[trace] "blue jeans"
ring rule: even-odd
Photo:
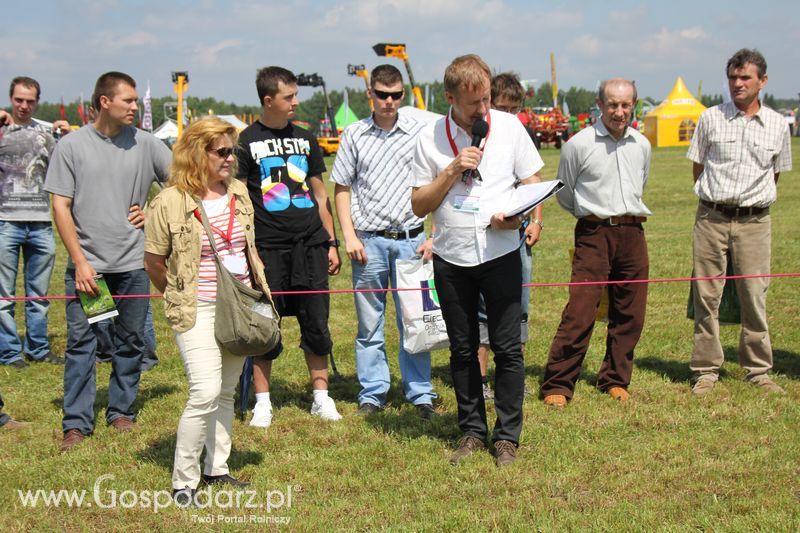
[[[145,350],[144,350],[142,363],[144,367],[149,367],[153,366],[159,362],[156,352],[156,342],[152,311],[152,302],[148,299],[147,312],[144,333]],[[106,319],[95,324],[95,331],[97,338],[97,350],[99,355],[111,357],[115,351],[114,340],[114,334],[115,328],[113,319]],[[108,360],[103,359],[104,363]]]
[[[1,427],[7,423],[10,419],[10,417],[6,414],[2,412],[3,406],[4,408],[4,403],[2,397],[2,395],[0,395],[0,427]]]
[[[368,403],[381,407],[385,404],[390,385],[390,376],[384,336],[386,292],[358,292],[354,294],[358,323],[358,329],[355,345],[357,375],[362,388],[358,396],[359,404]],[[352,280],[355,289],[380,288],[396,287],[397,280],[395,260],[412,258],[425,239],[424,232],[411,240],[394,240],[358,231],[358,236],[364,246],[368,260],[366,266],[352,261]],[[402,314],[397,293],[393,292],[397,326],[400,333],[399,354],[399,363],[405,397],[414,405],[430,404],[436,396],[430,383],[431,363],[430,352],[410,354],[403,349]]]
[[[26,296],[46,296],[55,260],[55,245],[51,222],[18,222],[0,221],[0,297],[13,297],[16,293],[16,283],[20,251],[22,251],[24,266],[24,284]],[[50,349],[47,333],[47,314],[49,302],[45,300],[29,300],[25,302],[26,333],[23,344],[17,334],[17,325],[15,319],[15,301],[0,300],[0,363],[9,364],[22,358],[22,352],[26,353],[33,359],[42,359],[49,353]]]
[[[64,417],[62,422],[63,432],[78,428],[85,436],[93,432],[96,385],[95,359],[97,344],[95,328],[89,323],[78,299],[70,299],[66,305],[66,315],[68,335],[65,357],[66,361],[64,373]],[[148,300],[144,298],[124,298],[115,300],[119,315],[115,320],[114,337],[115,351],[112,357],[112,369],[108,389],[108,404],[105,418],[108,423],[121,416],[133,419],[132,406],[136,398],[141,372],[140,366],[144,347],[144,328]],[[111,294],[147,294],[150,288],[150,281],[143,268],[127,272],[103,274]],[[67,269],[65,273],[65,295],[76,295],[74,270]]]

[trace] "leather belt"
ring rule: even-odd
[[[424,226],[418,226],[418,227],[406,230],[389,230],[367,231],[362,232],[370,235],[379,236],[394,240],[405,240],[413,238],[424,232]]]
[[[737,218],[735,217],[758,215],[769,211],[769,207],[743,207],[721,204],[716,203],[704,200],[700,200],[701,204],[709,208],[719,212],[731,218]]]
[[[601,218],[594,215],[588,215],[581,218],[581,220],[610,226],[627,225],[633,225],[640,224],[647,221],[647,217],[630,215],[618,216],[614,216],[607,218]]]

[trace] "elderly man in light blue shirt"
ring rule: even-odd
[[[648,178],[651,147],[646,138],[628,125],[636,102],[636,89],[632,82],[622,79],[612,79],[600,84],[598,103],[603,113],[597,124],[578,133],[563,147],[557,176],[566,184],[557,197],[561,206],[578,218],[575,230],[575,249],[571,282],[596,282],[647,279],[649,267],[647,248],[642,224],[651,213],[641,199]],[[608,290],[610,303],[606,354],[598,374],[597,388],[622,402],[629,399],[628,387],[631,381],[633,354],[644,324],[647,293],[647,283],[608,284],[571,285],[569,300],[549,352],[542,392],[544,402],[554,407],[564,407],[572,396],[591,337],[596,313],[603,291]]]

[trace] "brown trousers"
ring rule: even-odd
[[[604,392],[613,386],[628,387],[632,376],[634,349],[643,330],[647,296],[647,283],[603,285],[579,285],[569,287],[570,298],[562,314],[562,318],[549,352],[541,395],[562,394],[571,399],[593,331],[595,316],[603,290],[609,290],[609,320],[605,357],[598,373],[597,387]],[[572,282],[648,279],[649,263],[644,230],[641,224],[613,226],[581,219],[575,226],[575,253],[572,266]]]

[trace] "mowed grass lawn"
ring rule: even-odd
[[[743,381],[744,373],[737,361],[738,327],[722,328],[726,359],[722,382],[702,401],[690,396],[688,362],[692,347],[692,322],[686,319],[687,282],[651,284],[645,331],[637,349],[630,402],[621,405],[593,388],[605,344],[605,326],[598,323],[573,402],[563,411],[548,410],[537,397],[548,349],[567,298],[567,288],[533,288],[529,339],[525,355],[527,384],[535,396],[524,400],[525,421],[517,464],[498,471],[489,453],[480,453],[456,468],[446,462],[459,434],[446,350],[433,353],[433,374],[440,417],[424,423],[400,393],[393,309],[387,317],[387,342],[394,384],[387,409],[366,419],[355,416],[357,391],[353,346],[356,322],[352,295],[335,295],[330,299],[335,358],[342,377],[331,382],[331,393],[345,419],[331,424],[308,415],[312,399],[295,319],[284,320],[286,352],[275,362],[273,387],[274,423],[266,433],[235,421],[231,473],[251,481],[259,504],[272,503],[274,508],[215,507],[196,510],[143,508],[143,493],[169,489],[177,423],[187,397],[187,383],[170,328],[165,324],[160,300],[155,305],[160,365],[143,376],[136,406],[139,424],[134,434],[122,435],[102,423],[110,366],[98,366],[98,421],[94,436],[65,456],[57,452],[61,437],[62,367],[35,364],[23,371],[0,367],[0,386],[9,414],[34,424],[29,430],[0,433],[0,530],[150,530],[237,529],[243,525],[227,521],[288,520],[290,529],[315,531],[342,530],[724,530],[797,531],[800,527],[800,327],[800,281],[796,277],[772,280],[768,308],[775,359],[775,379],[788,394],[770,397]],[[691,271],[691,234],[697,198],[692,193],[691,165],[683,148],[654,150],[646,202],[655,214],[646,224],[652,279],[687,277]],[[773,208],[772,272],[800,272],[800,186],[798,170],[781,175],[778,202]],[[536,282],[568,282],[573,219],[551,201],[546,208],[546,227],[533,255]],[[83,506],[23,506],[17,490],[87,490]],[[63,302],[51,306],[50,329],[54,351],[64,353],[66,334]],[[64,248],[60,245],[50,294],[63,294]],[[555,177],[559,151],[544,149],[546,179]],[[348,260],[331,284],[334,289],[351,288]],[[113,508],[98,507],[91,491],[103,475],[99,500],[107,507],[115,490],[120,500]],[[795,166],[800,165],[797,141],[793,144]],[[250,523],[250,527],[275,528],[279,525]]]

